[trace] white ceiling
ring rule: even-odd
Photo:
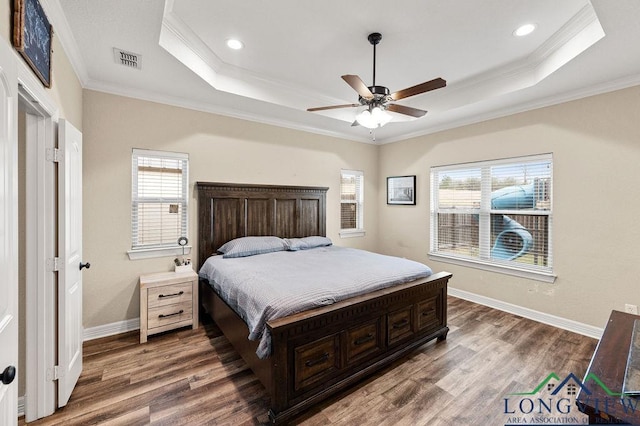
[[[84,88],[155,101],[364,142],[391,142],[560,102],[640,84],[640,3],[636,0],[456,0],[413,0],[400,3],[382,0],[265,1],[199,0],[40,0]],[[309,107],[357,103],[358,94],[339,77],[345,74],[358,74],[367,85],[372,85],[372,48],[366,37],[371,32],[382,32],[383,38],[377,49],[376,84],[388,87],[392,92],[442,76],[448,83],[447,87],[396,102],[430,112],[417,120],[393,113],[394,121],[373,132],[351,124],[360,108],[337,109],[324,112],[306,112]],[[142,69],[136,70],[115,63],[113,47],[141,55]],[[536,32],[520,39],[511,33],[523,23],[536,23]],[[239,38],[246,47],[236,52],[224,46],[227,38]]]

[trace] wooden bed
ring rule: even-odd
[[[426,278],[380,290],[333,304],[267,322],[272,336],[272,355],[267,359],[259,359],[256,354],[258,342],[248,340],[248,328],[242,319],[214,292],[209,284],[201,279],[200,296],[202,305],[264,385],[271,397],[269,416],[273,424],[286,422],[314,404],[347,387],[398,359],[414,349],[433,339],[444,340],[448,332],[446,296],[450,273],[440,272]],[[224,243],[237,237],[273,235],[292,238],[326,234],[326,188],[197,182],[196,186],[198,201],[198,267]]]

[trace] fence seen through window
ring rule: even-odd
[[[442,256],[540,271],[551,272],[552,264],[551,254],[552,210],[552,161],[550,155],[494,161],[454,166],[434,167],[431,171],[432,222],[431,227],[431,253]]]

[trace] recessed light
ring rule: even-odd
[[[240,40],[234,39],[227,39],[226,42],[227,46],[232,49],[235,50],[243,49],[244,45]]]
[[[525,36],[531,33],[536,29],[536,25],[534,24],[525,24],[517,28],[513,33],[513,35],[520,37]]]

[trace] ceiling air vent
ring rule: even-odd
[[[135,53],[129,52],[116,48],[114,48],[114,59],[116,63],[132,68],[137,69],[141,69],[141,59],[142,59],[141,55]]]

